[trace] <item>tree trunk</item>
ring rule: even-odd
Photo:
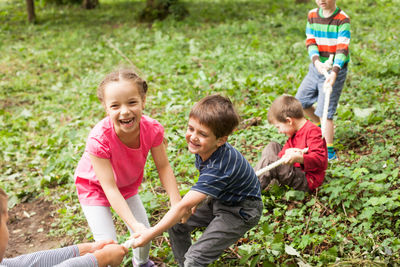
[[[82,5],[83,8],[86,9],[92,9],[96,7],[97,5],[98,7],[99,1],[100,0],[83,0]]]
[[[188,11],[184,3],[179,0],[146,0],[146,5],[144,10],[140,13],[139,17],[141,21],[151,22],[155,20],[164,20],[167,16],[172,15],[178,20],[182,20],[188,13]]]
[[[35,22],[36,18],[34,7],[34,0],[26,0],[27,9],[28,15],[28,21],[31,23]]]

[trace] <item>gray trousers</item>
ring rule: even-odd
[[[282,185],[287,185],[293,189],[308,192],[312,191],[308,188],[308,183],[304,171],[291,165],[283,164],[279,166],[266,172],[262,175],[258,177],[261,185],[261,189],[264,190],[270,183],[274,178]],[[278,153],[282,150],[283,146],[275,142],[270,142],[264,149],[260,161],[256,164],[255,171],[257,171],[270,164],[280,159]]]
[[[183,224],[178,223],[168,230],[172,248],[175,258],[181,267],[195,267],[206,266],[216,260],[223,252],[227,248],[233,244],[249,230],[257,224],[262,214],[263,204],[261,200],[245,200],[235,205],[227,203],[209,197],[198,206],[195,213],[188,219],[187,223]],[[191,232],[198,227],[206,227],[201,237],[193,244],[191,240]]]

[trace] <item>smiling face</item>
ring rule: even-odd
[[[332,11],[332,10],[336,9],[336,0],[316,0],[316,2],[318,6],[319,7],[324,10]]]
[[[9,234],[7,226],[8,217],[7,206],[7,200],[1,196],[0,197],[0,205],[2,205],[2,207],[0,210],[2,210],[2,214],[0,214],[0,262],[2,261],[8,242],[9,238]]]
[[[103,105],[114,126],[115,132],[121,140],[126,140],[132,138],[136,138],[139,134],[140,129],[139,126],[145,104],[145,97],[141,95],[137,86],[133,82],[125,80],[121,80],[116,82],[111,82],[106,85],[104,89],[104,94]]]
[[[199,155],[203,161],[207,160],[212,154],[213,152],[217,150],[219,146],[223,145],[227,140],[227,136],[217,138],[210,128],[200,123],[196,118],[190,117],[189,120],[187,130],[185,137],[188,144],[188,148],[191,153]]]
[[[274,121],[272,121],[272,123],[277,129],[279,133],[284,134],[289,137],[291,137],[296,133],[297,129],[294,124],[292,119],[291,118],[287,118],[286,122]]]

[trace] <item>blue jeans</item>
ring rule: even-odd
[[[296,97],[301,103],[304,109],[311,107],[315,103],[317,102],[317,107],[315,112],[315,116],[322,117],[324,104],[325,94],[323,89],[323,85],[325,81],[325,76],[319,73],[312,62],[309,66],[309,72],[303,80],[297,92]],[[337,78],[333,87],[332,92],[330,98],[328,112],[328,119],[333,119],[333,117],[336,112],[337,107],[342,90],[347,76],[347,65],[338,72]]]

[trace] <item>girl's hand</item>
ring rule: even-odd
[[[187,211],[181,219],[181,222],[179,222],[183,224],[186,223],[187,221],[194,212],[195,211],[191,211],[193,210],[191,209]],[[192,208],[195,210],[195,207]]]

